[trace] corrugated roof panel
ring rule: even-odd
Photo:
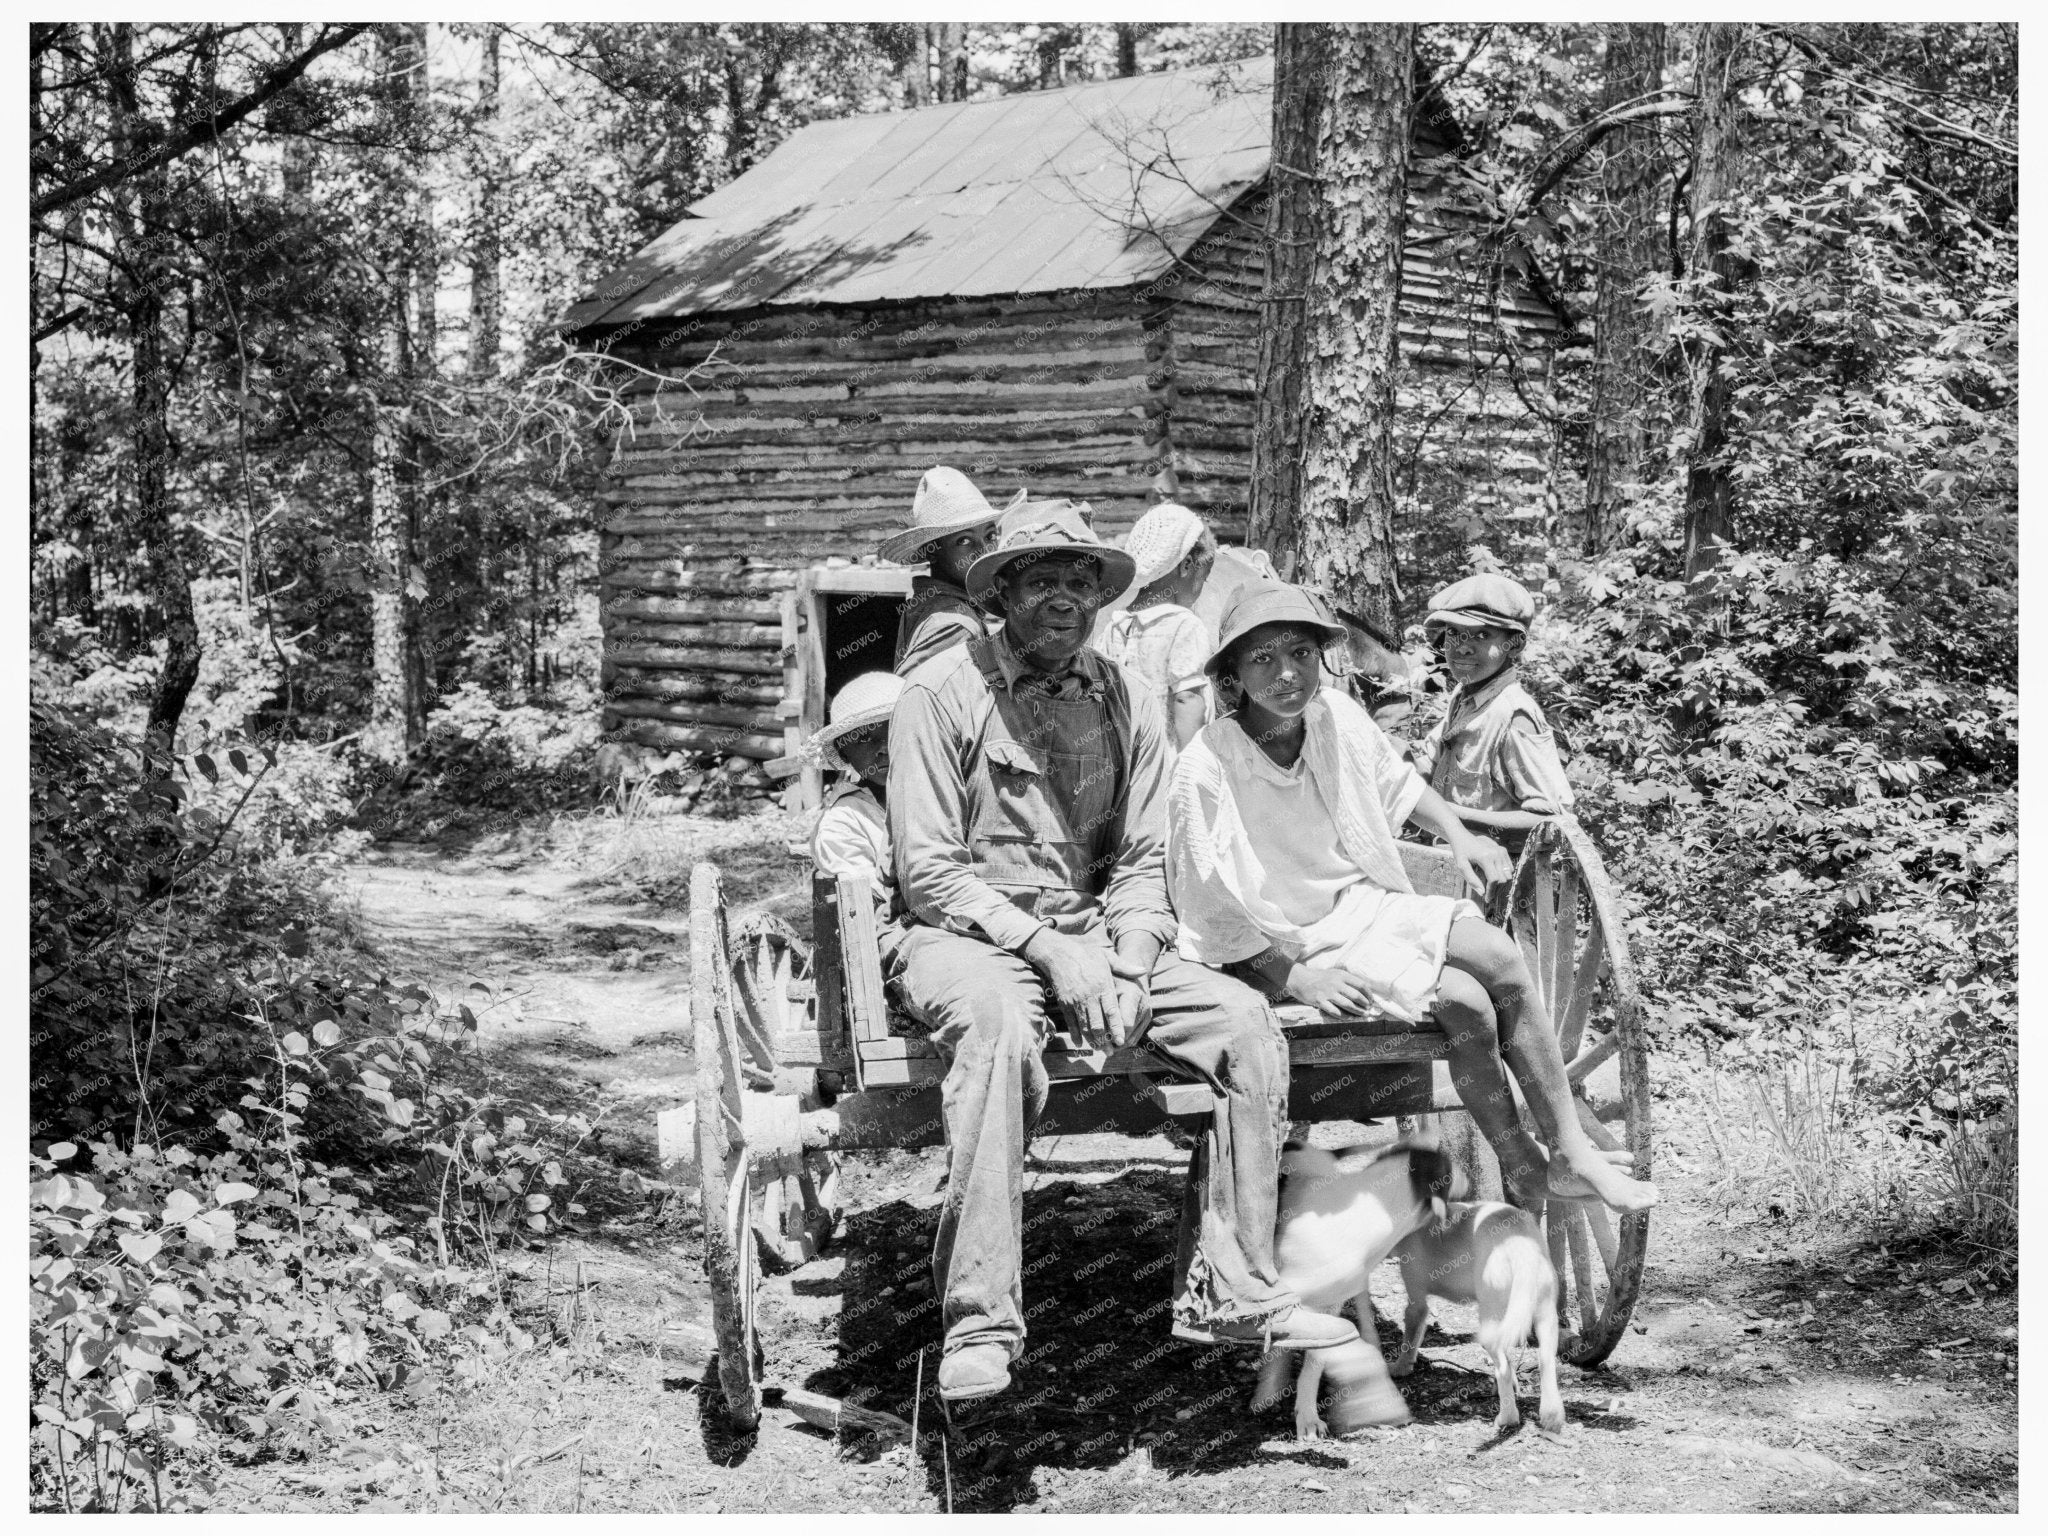
[[[605,277],[563,319],[572,328],[756,307],[1053,291],[1143,284],[1187,252],[1236,198],[1267,175],[1272,60],[1265,59],[807,125],[741,177],[693,205],[692,214]]]
[[[927,183],[929,190],[961,189],[982,181],[1015,182],[1040,175],[1087,130],[1061,92],[1043,92],[1010,97],[1003,105],[1009,107],[995,128],[962,145],[960,155]]]
[[[894,199],[878,204],[881,216],[845,244],[828,260],[776,295],[776,304],[794,305],[822,301],[829,295],[830,302],[845,303],[896,296],[893,276],[920,252],[941,237],[943,205],[953,199],[936,197]]]
[[[748,216],[763,209],[778,210],[818,201],[817,192],[849,162],[895,129],[904,114],[873,114],[811,123],[798,130],[740,176],[691,205],[688,211],[698,217],[727,219]]]
[[[877,185],[899,164],[934,140],[945,142],[958,134],[957,108],[894,113],[894,130],[841,163],[837,171],[821,186],[814,199],[821,204],[847,205],[892,195]]]
[[[1003,113],[968,110],[977,103],[956,109],[961,115],[945,132],[932,135],[874,182],[870,195],[903,196],[941,194],[965,190],[966,184],[957,182],[954,170],[974,145],[994,136],[1000,141],[1008,139],[1007,118]]]

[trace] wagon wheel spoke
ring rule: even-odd
[[[1563,1215],[1570,1208],[1564,1201],[1547,1201],[1543,1224],[1549,1259],[1558,1278],[1555,1299],[1555,1309],[1560,1332],[1566,1334],[1573,1332],[1569,1316],[1569,1293],[1566,1282],[1572,1271],[1569,1265]]]
[[[732,991],[739,1004],[739,1026],[750,1060],[742,1064],[745,1085],[760,1092],[789,1094],[792,1090],[777,1053],[790,1033],[811,1029],[812,992],[806,988],[804,998],[793,997],[798,979],[809,977],[811,952],[790,930],[773,917],[757,916],[741,924],[735,937],[730,969]],[[792,1269],[819,1255],[838,1223],[837,1165],[832,1153],[814,1148],[792,1163],[754,1170],[755,1202],[751,1225],[758,1261],[773,1271]]]
[[[1595,1070],[1618,1052],[1622,1041],[1622,1033],[1616,1029],[1603,1036],[1576,1058],[1567,1062],[1567,1077],[1576,1087]]]
[[[1594,1237],[1604,1271],[1611,1276],[1616,1268],[1618,1247],[1611,1219],[1605,1207],[1598,1205],[1588,1205],[1583,1208],[1583,1213]]]
[[[1585,1212],[1580,1208],[1568,1207],[1563,1220],[1571,1264],[1571,1273],[1579,1320],[1579,1333],[1582,1340],[1597,1336],[1602,1297],[1596,1288],[1590,1253],[1592,1245]]]

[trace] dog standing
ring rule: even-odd
[[[1471,1193],[1461,1169],[1434,1141],[1406,1139],[1384,1146],[1328,1151],[1291,1143],[1283,1150],[1274,1255],[1281,1280],[1306,1307],[1335,1314],[1349,1301],[1359,1328],[1359,1343],[1323,1350],[1270,1352],[1262,1364],[1251,1409],[1260,1411],[1281,1399],[1292,1354],[1304,1355],[1296,1387],[1296,1433],[1302,1439],[1318,1438],[1327,1428],[1316,1410],[1320,1383],[1327,1369],[1337,1388],[1338,1433],[1367,1425],[1399,1425],[1413,1418],[1378,1349],[1368,1285],[1372,1272],[1402,1241],[1447,1214],[1447,1202]]]
[[[1566,1423],[1556,1375],[1558,1328],[1556,1313],[1557,1277],[1535,1218],[1523,1210],[1498,1202],[1454,1203],[1446,1216],[1407,1235],[1395,1250],[1407,1295],[1403,1347],[1391,1373],[1397,1379],[1411,1374],[1429,1319],[1429,1297],[1477,1305],[1479,1317],[1475,1340],[1493,1360],[1499,1398],[1495,1428],[1512,1430],[1521,1422],[1516,1400],[1514,1352],[1534,1331],[1540,1358],[1539,1426],[1548,1435],[1562,1435]]]

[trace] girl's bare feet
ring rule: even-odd
[[[1588,1143],[1564,1147],[1550,1162],[1548,1180],[1555,1198],[1584,1199],[1586,1194],[1568,1194],[1560,1185],[1560,1174],[1612,1209],[1625,1213],[1647,1210],[1657,1203],[1658,1193],[1653,1183],[1637,1180],[1623,1173],[1608,1157]]]

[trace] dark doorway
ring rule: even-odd
[[[826,700],[836,695],[846,683],[865,672],[890,670],[894,664],[896,633],[905,597],[896,593],[819,592],[814,597],[823,644]]]

